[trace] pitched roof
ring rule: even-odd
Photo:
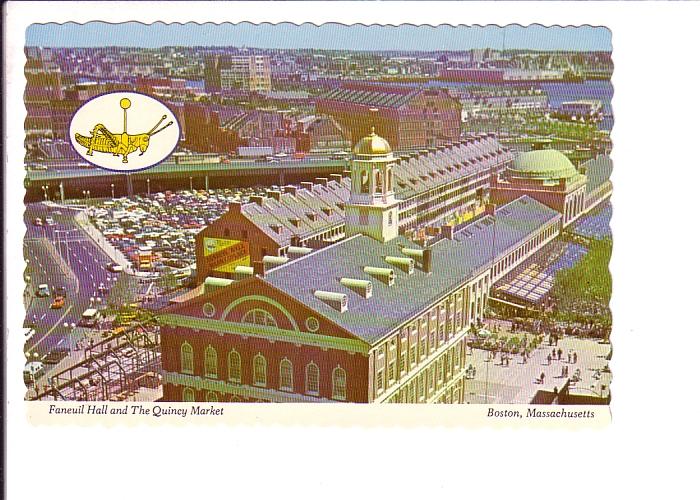
[[[385,260],[386,255],[402,257],[401,247],[419,248],[405,237],[399,237],[385,244],[363,235],[357,235],[298,259],[291,261],[268,272],[265,281],[283,292],[293,296],[306,305],[368,343],[373,344],[392,332],[404,322],[413,317],[478,274],[488,269],[492,262],[532,235],[545,224],[561,217],[559,213],[528,197],[524,196],[496,210],[495,215],[488,215],[457,230],[453,239],[442,239],[432,245],[432,271],[429,275],[418,269],[411,275],[395,267],[395,284],[391,287],[363,271],[365,266],[392,268]],[[342,313],[314,296],[316,291],[346,294],[348,299],[347,311]],[[364,298],[340,283],[341,277],[371,281],[374,292],[370,298]]]

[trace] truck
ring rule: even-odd
[[[239,157],[244,158],[255,158],[259,159],[269,157],[274,155],[274,149],[269,146],[242,146],[238,148],[237,153]]]
[[[83,313],[79,322],[79,326],[88,327],[94,327],[97,323],[98,318],[99,320],[99,313],[97,309],[93,308],[87,308]]]

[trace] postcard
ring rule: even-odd
[[[613,88],[611,31],[605,27],[486,26],[376,26],[329,24],[154,24],[93,22],[32,24],[26,29],[24,76],[24,322],[24,396],[33,421],[150,417],[217,416],[235,421],[271,412],[261,403],[283,403],[286,413],[325,415],[360,404],[368,415],[381,415],[387,403],[403,414],[432,415],[415,405],[448,404],[480,421],[575,421],[587,426],[609,418],[611,395],[611,255]]]

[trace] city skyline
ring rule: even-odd
[[[46,47],[104,47],[106,39],[113,46],[153,49],[170,46],[205,46],[214,47],[241,46],[265,49],[299,49],[377,51],[465,51],[473,49],[539,50],[548,51],[612,51],[611,34],[606,27],[580,26],[558,26],[546,27],[541,25],[473,26],[460,25],[456,26],[444,25],[436,26],[403,24],[395,26],[326,23],[318,26],[313,24],[272,23],[178,24],[155,23],[148,25],[134,21],[117,25],[101,22],[91,22],[86,24],[66,23],[33,24],[26,30],[26,45]]]

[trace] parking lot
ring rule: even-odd
[[[135,270],[152,273],[156,276],[172,273],[183,281],[189,275],[195,262],[194,238],[196,234],[227,211],[229,203],[236,201],[246,201],[250,195],[263,193],[265,188],[164,192],[111,199],[91,204],[87,211],[90,221],[115,249],[121,252]]]

